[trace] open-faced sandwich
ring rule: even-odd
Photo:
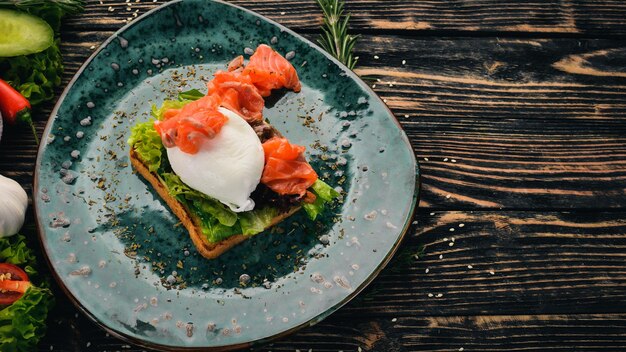
[[[243,56],[236,57],[225,71],[218,71],[208,84],[208,94],[187,94],[177,100],[166,100],[160,108],[154,107],[152,113],[154,120],[134,125],[129,141],[131,162],[136,171],[150,183],[186,228],[196,248],[206,258],[215,258],[234,246],[276,224],[303,208],[311,219],[315,219],[325,206],[339,195],[336,191],[321,180],[304,156],[305,147],[291,143],[263,118],[264,98],[269,96],[273,90],[288,89],[299,93],[301,86],[296,70],[287,60],[267,45],[260,45],[245,65]]]

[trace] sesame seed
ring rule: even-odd
[[[460,352],[464,351],[464,349],[465,348],[461,347],[459,349]]]
[[[405,118],[409,118],[411,116],[409,114],[405,114],[404,116]]]
[[[429,268],[426,268],[425,271],[425,273],[429,273]]]
[[[376,88],[376,84],[374,84],[373,83],[372,88]]]
[[[452,236],[451,241],[454,242],[455,240],[454,236],[453,238]]]
[[[406,65],[406,60],[403,60],[402,63],[402,65]]]
[[[444,238],[443,241],[446,242],[448,241],[448,238]]]
[[[454,228],[450,228],[449,230],[450,232],[454,232],[456,230]]]
[[[473,266],[472,265],[468,265],[467,268],[469,269],[473,269]]]
[[[284,15],[287,13],[283,11],[284,12],[280,12],[280,15]]]
[[[428,297],[433,297],[434,296],[431,292],[430,294],[429,292]]]
[[[451,159],[452,164],[453,163],[456,163],[457,162],[456,159]]]
[[[443,259],[443,255],[441,254],[439,257],[440,260]]]
[[[432,212],[431,211],[430,216],[434,216],[435,214],[436,213]]]
[[[394,322],[397,322],[397,318],[394,318],[390,321]]]
[[[489,274],[494,275],[495,275],[495,272],[493,271],[489,271]]]
[[[450,247],[454,246],[454,242],[450,242],[449,245]]]
[[[442,161],[446,162],[450,159],[446,158],[443,158],[445,159]]]
[[[440,298],[444,295],[440,293],[438,294],[437,295],[437,296],[435,297]]]
[[[424,157],[425,162],[426,161],[428,161],[430,160],[426,157]]]
[[[378,55],[374,55],[374,59],[379,59],[379,56]]]
[[[460,229],[461,228],[462,228],[466,225],[462,223],[458,225]]]
[[[449,193],[447,196],[446,194],[446,199],[450,199],[451,197],[451,196]]]

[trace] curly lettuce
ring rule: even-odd
[[[323,181],[318,179],[308,190],[315,194],[316,198],[315,202],[310,204],[304,204],[303,208],[306,212],[308,216],[311,220],[315,220],[319,214],[323,211],[326,206],[326,204],[331,202],[340,195],[337,191]]]
[[[167,110],[174,109],[180,109],[190,102],[190,100],[179,100],[181,101],[173,100],[165,100],[160,107],[155,106],[157,105],[152,105],[151,116],[158,120],[163,121],[163,115]]]
[[[31,105],[35,106],[45,101],[51,100],[54,96],[54,91],[56,87],[60,85],[63,71],[62,57],[59,48],[59,40],[57,39],[49,48],[39,53],[7,58],[0,58],[0,76],[30,101]]]
[[[150,172],[156,172],[160,168],[162,159],[165,151],[160,136],[153,127],[154,121],[150,121],[140,123],[132,127],[130,136],[127,142],[135,151],[143,162],[148,168]]]
[[[272,220],[279,212],[276,208],[270,207],[258,208],[248,212],[236,213],[220,202],[202,193],[192,189],[183,183],[181,179],[176,175],[172,173],[162,173],[160,176],[162,181],[166,186],[170,194],[178,200],[186,204],[189,208],[193,209],[196,215],[200,218],[202,223],[201,228],[203,233],[211,243],[218,242],[233,235],[240,234],[250,236],[255,235],[263,231],[270,225]]]
[[[9,238],[0,238],[0,262],[13,264],[24,268],[33,284],[20,299],[0,311],[0,351],[31,351],[35,350],[40,339],[44,336],[46,329],[46,318],[54,302],[51,292],[44,283],[37,282],[36,259],[32,251],[27,247],[24,236],[17,235]]]

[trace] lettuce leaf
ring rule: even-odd
[[[249,235],[247,236],[255,235],[265,230],[270,225],[273,218],[277,216],[279,212],[276,208],[270,207],[268,206],[263,208],[253,210],[248,212],[244,212],[239,214],[239,220],[243,235]]]
[[[54,302],[51,291],[47,288],[32,285],[22,297],[11,305],[0,310],[0,351],[34,351],[38,343],[45,333],[46,327],[46,317]],[[25,237],[20,235],[7,238],[0,238],[0,262],[13,264],[24,268],[33,284],[37,284],[36,259],[32,251],[26,246]],[[40,286],[46,286],[43,282]]]
[[[46,318],[53,303],[51,298],[52,294],[49,289],[31,286],[20,299],[4,309],[0,310],[0,350],[5,351],[34,351],[41,337],[45,334],[46,328]]]
[[[316,199],[314,203],[306,204],[303,205],[303,209],[304,209],[311,220],[315,220],[319,214],[323,212],[327,204],[339,196],[339,193],[330,186],[323,181],[319,179],[308,189],[316,195]]]
[[[205,96],[205,94],[196,89],[192,89],[187,91],[178,93],[178,97],[179,101],[194,101],[199,99]]]
[[[54,91],[56,87],[60,85],[63,71],[62,58],[59,49],[59,40],[57,39],[49,48],[39,53],[29,55],[6,58],[0,58],[0,69],[1,77],[28,99],[31,105],[35,106],[45,101],[51,100],[54,96]]]
[[[167,110],[174,109],[180,109],[190,102],[192,100],[165,100],[161,106],[159,107],[153,104],[151,111],[151,116],[158,120],[163,121],[163,115]]]
[[[127,143],[134,149],[141,159],[151,172],[155,172],[160,168],[162,159],[164,155],[164,149],[161,138],[154,128],[153,123],[154,123],[153,119],[151,121],[140,123],[132,127],[131,131],[131,135]]]
[[[198,191],[191,189],[190,187],[183,183],[178,175],[171,173],[164,173],[160,176],[167,187],[170,194],[180,200],[182,199],[194,204],[194,207],[208,214],[210,214],[218,220],[220,224],[230,227],[234,225],[237,221],[237,214],[217,200],[213,199]]]

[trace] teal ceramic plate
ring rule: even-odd
[[[35,178],[34,197],[38,226],[43,247],[58,282],[78,307],[113,334],[137,344],[165,350],[242,347],[260,343],[318,322],[347,302],[368,284],[389,260],[409,226],[416,200],[416,162],[407,138],[386,106],[357,76],[309,42],[289,30],[251,12],[219,1],[172,1],[134,21],[105,42],[72,80],[53,112],[40,148]],[[264,115],[294,143],[307,146],[308,158],[323,179],[344,192],[344,199],[315,224],[300,214],[234,248],[216,260],[208,261],[197,254],[186,232],[169,209],[129,165],[127,141],[132,124],[149,119],[150,106],[176,96],[179,91],[194,88],[205,90],[205,81],[237,55],[246,55],[260,43],[267,43],[292,61],[303,83],[302,92],[277,94],[268,100]]]

